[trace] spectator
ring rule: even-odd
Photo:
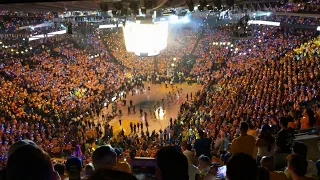
[[[169,146],[168,146],[159,150],[156,155],[157,164],[160,169],[161,173],[161,179],[168,180],[177,180],[175,179],[187,180],[189,179],[188,174],[188,163],[187,159],[183,154],[176,151],[173,147]]]
[[[268,170],[270,178],[270,180],[288,180],[288,179],[285,173],[276,171],[274,169],[274,163],[272,157],[267,156],[263,156],[265,157],[262,157],[260,163],[261,167],[266,168]]]
[[[95,170],[104,169],[112,169],[116,167],[117,163],[117,155],[114,149],[109,145],[104,145],[99,147],[93,152],[92,159],[93,165],[95,169]]]
[[[198,168],[200,172],[201,175],[207,175],[205,174],[209,171],[211,163],[210,158],[204,155],[201,155],[198,159]]]
[[[258,176],[257,180],[271,180],[269,173],[266,169],[262,167],[258,167]]]
[[[291,112],[289,113],[293,115],[290,115],[287,117],[288,121],[288,128],[291,128],[295,130],[298,129],[299,123],[298,121],[294,119],[296,112],[295,114],[295,110],[294,112]]]
[[[232,154],[231,153],[227,153],[223,156],[221,157],[223,158],[221,158],[223,162],[224,165],[226,165],[229,160],[232,156]]]
[[[216,180],[217,178],[218,169],[219,165],[217,164],[212,164],[209,170],[206,175],[205,174],[204,180]]]
[[[9,147],[8,152],[8,157],[9,157],[18,149],[24,146],[31,146],[38,147],[33,141],[29,140],[22,140],[18,141]]]
[[[303,117],[300,122],[301,122],[301,127],[302,131],[304,129],[308,129],[313,127],[316,122],[315,116],[313,111],[310,109],[306,109],[303,114]]]
[[[28,144],[21,141],[16,144],[10,154],[7,165],[6,172],[6,180],[22,180],[20,179],[29,180],[45,180],[52,179],[56,180],[60,179],[59,175],[54,170],[51,163],[49,156],[36,146]]]
[[[71,157],[67,159],[66,166],[66,171],[68,175],[69,179],[70,180],[81,180],[82,163],[82,162],[79,158],[75,157]]]
[[[314,178],[318,177],[318,171],[316,167],[314,162],[312,160],[308,160],[307,157],[308,151],[308,147],[302,142],[297,141],[297,142],[294,143],[292,149],[292,153],[295,154],[299,155],[307,160],[308,164],[307,170],[305,174],[306,177]],[[289,173],[287,173],[288,169],[285,170],[285,171],[288,176],[289,179],[291,179],[291,178]]]
[[[215,141],[214,148],[215,148],[217,152],[217,156],[224,155],[226,153],[227,153],[229,145],[230,142],[228,137],[224,131],[220,130],[220,138],[219,138]]]
[[[188,144],[187,141],[182,141],[181,144],[181,149],[183,153],[187,158],[188,162],[188,172],[189,180],[195,180],[197,174],[200,174],[199,168],[194,165],[195,164],[194,151],[193,153],[191,144]]]
[[[42,42],[36,41],[30,42],[30,48],[23,47],[24,57],[15,50],[4,46],[11,42],[11,38],[1,40],[3,61],[0,65],[0,133],[1,165],[5,167],[7,150],[16,141],[20,139],[32,139],[53,157],[68,157],[72,154],[82,158],[84,164],[90,161],[93,150],[103,144],[109,143],[116,147],[121,147],[125,151],[117,158],[120,162],[128,154],[136,156],[154,157],[157,151],[166,144],[169,136],[172,144],[181,149],[178,145],[182,139],[190,141],[197,139],[195,145],[197,158],[203,153],[209,155],[211,144],[215,144],[218,154],[224,154],[226,141],[222,144],[220,139],[215,140],[219,131],[224,133],[220,136],[232,141],[238,133],[238,122],[250,119],[250,129],[246,134],[254,134],[262,121],[272,126],[272,131],[275,135],[280,130],[277,119],[282,116],[292,115],[293,119],[289,127],[299,128],[300,112],[304,112],[301,121],[303,128],[314,126],[311,110],[303,111],[308,107],[315,107],[319,99],[319,37],[315,37],[316,31],[302,30],[290,28],[265,26],[252,26],[253,38],[231,41],[230,28],[223,26],[216,28],[209,27],[209,21],[198,29],[180,28],[173,38],[169,38],[168,46],[158,57],[140,57],[126,51],[122,31],[115,28],[107,30],[112,33],[102,33],[108,50],[100,39],[101,32],[69,37],[62,35],[55,38],[45,38]],[[177,72],[184,72],[193,81],[203,84],[203,90],[195,93],[191,101],[181,104],[179,115],[168,132],[168,128],[162,133],[153,132],[145,136],[142,130],[141,137],[135,134],[126,135],[123,131],[114,134],[112,127],[106,126],[103,139],[101,127],[95,123],[97,119],[101,123],[100,113],[104,102],[109,101],[114,94],[123,91],[140,92],[135,89],[143,90],[143,80],[156,81],[169,80],[173,88],[176,77],[166,78],[171,56],[178,56],[173,60],[181,67],[175,67]],[[267,20],[275,20],[291,24],[301,23],[315,26],[319,21],[315,18],[305,18],[286,16],[271,16]],[[1,25],[1,29],[7,32],[15,32],[19,25],[29,23],[27,22],[6,22]],[[185,62],[182,57],[187,53],[191,53],[194,49],[199,58]],[[288,146],[283,140],[283,131],[277,139],[277,145]],[[172,100],[183,91],[179,90],[167,98]],[[276,153],[275,160],[279,159],[281,151]],[[120,101],[116,100],[113,107],[118,107]],[[86,42],[86,48],[81,47],[82,43],[73,42]],[[118,108],[110,118],[117,116]],[[208,143],[203,141],[206,135]],[[299,7],[307,7],[304,3]],[[92,26],[84,28],[92,30]],[[97,58],[91,54],[99,54]],[[269,152],[260,156],[272,154]],[[159,67],[155,66],[155,59]],[[261,146],[262,150],[267,146]],[[299,6],[295,3],[294,8]],[[15,20],[20,18],[10,18]],[[179,79],[183,79],[184,74]]]
[[[201,130],[198,131],[199,135],[199,139],[196,139],[195,143],[194,144],[194,148],[196,152],[196,156],[199,157],[203,154],[204,155],[208,157],[210,157],[210,149],[211,139],[205,137],[205,135],[203,131]]]
[[[237,153],[239,154],[234,154],[228,162],[227,165],[227,172],[226,172],[228,180],[256,180],[258,175],[258,168],[256,163],[252,156],[245,153]]]
[[[118,148],[116,148],[115,151],[117,154],[117,166],[116,166],[118,170],[123,171],[127,173],[131,174],[132,172],[131,168],[128,162],[123,158],[122,153],[122,149]]]
[[[132,175],[128,173],[122,172],[124,171],[120,171],[109,169],[100,169],[96,171],[89,177],[89,179],[87,180],[137,180],[137,178]]]
[[[288,171],[293,180],[311,180],[315,178],[310,178],[305,176],[305,175],[307,171],[308,164],[307,160],[303,157],[299,155],[295,154],[291,154],[293,155],[289,155],[287,159],[288,167]]]
[[[93,165],[90,163],[86,165],[84,169],[84,179],[88,179],[89,177],[93,175],[94,171]]]
[[[196,180],[196,176],[201,174],[198,168],[199,167],[194,166],[196,165],[190,164],[188,166],[188,172],[189,180]]]
[[[191,144],[188,144],[187,141],[182,141],[181,143],[181,147],[183,154],[187,157],[189,165],[190,164],[195,164],[194,151],[193,153]]]
[[[249,128],[247,132],[247,134],[253,136],[255,138],[257,138],[257,131],[254,127],[252,123],[250,122],[249,124],[248,122]]]
[[[264,124],[261,129],[260,133],[256,142],[256,146],[258,147],[257,158],[257,162],[260,163],[261,158],[264,156],[273,156],[274,152],[275,144],[275,140],[271,133],[270,125]]]
[[[275,168],[276,170],[283,169],[285,166],[286,165],[285,160],[287,156],[291,153],[291,149],[293,142],[294,137],[294,133],[292,129],[289,129],[287,128],[288,122],[286,117],[281,117],[279,121],[280,123],[281,130],[278,133],[276,139],[275,159]]]
[[[244,122],[242,122],[240,126],[240,137],[236,138],[233,140],[230,148],[230,152],[234,154],[239,153],[245,153],[251,156],[253,156],[253,153],[255,145],[255,140],[253,136],[247,134],[248,128],[248,123]]]
[[[315,125],[313,126],[318,127],[320,126],[320,104],[317,105],[317,110],[315,115],[316,121]]]
[[[66,177],[67,179],[67,176],[65,174],[65,165],[63,164],[58,163],[54,165],[54,169],[59,175],[61,179],[61,180],[65,180]]]
[[[318,175],[320,178],[320,160],[318,160],[315,164],[316,167],[318,171]]]

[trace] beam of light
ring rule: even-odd
[[[106,25],[99,25],[99,29],[112,28],[118,27],[117,26],[118,25],[108,24]],[[119,23],[118,26],[119,27],[123,27],[122,23]]]
[[[31,27],[34,29],[35,28],[47,27],[55,25],[54,24],[50,22],[46,22],[36,25]]]
[[[66,32],[66,30],[60,30],[62,31],[57,31],[49,33],[48,34],[46,37],[44,37],[44,34],[32,36],[29,37],[29,41],[31,41],[36,40],[48,37],[52,37],[56,35],[59,35],[67,33]]]
[[[276,26],[280,26],[280,22],[267,21],[257,20],[250,20],[249,19],[248,24],[252,24],[265,25]]]

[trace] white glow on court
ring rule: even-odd
[[[159,22],[157,23],[151,24],[147,24],[127,23],[126,25],[123,29],[126,47],[127,51],[132,52],[133,52],[137,55],[140,55],[140,53],[148,53],[148,56],[151,56],[159,54],[161,50],[162,50],[167,47],[168,29],[168,23],[166,22]]]
[[[162,107],[158,107],[160,108],[157,108],[155,112],[156,116],[156,119],[160,120],[164,120],[165,116],[165,109],[164,111]]]

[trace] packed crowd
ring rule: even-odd
[[[314,17],[306,17],[294,16],[278,15],[272,14],[268,16],[261,16],[254,19],[258,19],[270,21],[281,22],[293,25],[302,25],[319,26],[320,24],[320,18]]]
[[[142,57],[138,56],[133,52],[127,52],[126,50],[125,41],[122,29],[117,29],[105,30],[108,31],[103,38],[114,57],[122,63],[127,68],[131,69],[132,74],[137,74],[141,75],[145,77],[150,76],[155,73],[162,77],[166,77],[167,73],[167,69],[171,66],[171,61],[178,65],[182,60],[183,56],[186,54],[190,54],[194,47],[196,43],[198,35],[200,31],[200,27],[196,25],[192,28],[178,27],[171,27],[170,32],[168,38],[168,42],[167,46],[158,56],[154,57]],[[154,65],[154,61],[156,61],[157,66]]]
[[[291,2],[286,3],[286,5],[280,7],[275,9],[277,11],[283,12],[298,13],[303,13],[316,14],[320,12],[320,4],[319,0],[312,0],[307,2],[301,1],[303,2],[296,1],[295,3]]]
[[[194,144],[194,139],[200,138],[203,130],[213,143],[211,151],[206,151],[206,156],[218,155],[228,150],[228,146],[220,147],[218,139],[225,138],[227,142],[232,142],[241,132],[240,122],[247,121],[250,128],[248,132],[256,138],[264,135],[259,133],[263,124],[271,127],[269,131],[271,137],[276,136],[283,125],[280,125],[278,119],[284,117],[285,125],[293,129],[307,129],[311,127],[318,127],[320,122],[320,109],[318,103],[318,95],[317,89],[319,85],[318,59],[319,39],[314,31],[296,30],[288,28],[260,26],[255,27],[253,39],[229,42],[228,30],[225,26],[216,29],[206,30],[203,37],[200,41],[199,48],[195,51],[202,57],[197,61],[207,65],[204,69],[196,65],[193,70],[206,84],[202,92],[198,92],[193,102],[189,102],[181,106],[180,114],[171,127],[160,132],[153,132],[151,136],[142,136],[136,140],[132,137],[121,134],[117,136],[122,144],[111,143],[117,147],[122,147],[128,152],[136,151],[141,156],[152,157],[161,146],[156,145],[178,145],[184,140]],[[259,157],[267,155],[278,156],[282,152],[270,148],[268,152],[257,153]],[[133,140],[136,148],[127,148]],[[214,72],[210,67],[216,66]],[[167,141],[170,133],[170,142]],[[137,147],[137,141],[141,143]],[[140,150],[145,153],[141,155]],[[281,168],[285,168],[282,163]]]
[[[91,58],[87,58],[90,56],[86,52],[73,47],[67,42],[59,43],[59,47],[52,49],[61,56],[54,56],[49,52],[42,52],[42,53],[24,60],[17,58],[9,60],[6,64],[2,64],[2,72],[13,82],[13,86],[18,86],[21,90],[21,96],[13,98],[13,94],[6,94],[14,90],[9,89],[3,92],[3,98],[4,106],[8,106],[7,102],[12,105],[7,107],[5,112],[7,117],[16,114],[15,116],[20,118],[23,114],[13,112],[21,112],[22,106],[28,112],[37,110],[42,112],[47,115],[55,116],[58,119],[62,118],[67,119],[84,113],[88,111],[82,107],[92,108],[101,104],[105,97],[108,98],[111,93],[118,91],[124,81],[124,77],[119,67],[103,59],[108,59],[108,54],[101,53],[99,57]],[[6,86],[10,86],[10,83],[2,83]]]
[[[126,52],[124,40],[121,31],[113,29],[101,38],[95,35],[87,36],[87,40],[81,42],[86,48],[77,44],[73,38],[61,40],[47,39],[51,51],[43,48],[36,54],[22,58],[16,57],[6,59],[0,66],[0,106],[1,124],[0,133],[1,165],[6,168],[0,175],[6,179],[22,179],[28,171],[31,180],[43,175],[45,179],[57,177],[52,167],[48,154],[52,157],[64,157],[77,156],[68,159],[65,165],[69,179],[80,179],[83,166],[87,164],[86,169],[96,169],[93,178],[116,169],[131,173],[130,166],[135,157],[155,157],[163,179],[195,179],[195,175],[214,180],[218,165],[212,165],[212,161],[227,166],[226,174],[230,180],[264,178],[258,172],[278,177],[295,179],[307,176],[311,178],[317,177],[319,172],[315,170],[315,165],[307,161],[307,149],[303,143],[293,144],[293,130],[310,128],[320,126],[319,88],[319,56],[320,40],[315,31],[290,29],[281,27],[254,26],[252,39],[231,40],[229,27],[222,26],[217,28],[205,27],[195,52],[199,57],[191,72],[204,84],[203,89],[195,94],[191,100],[182,104],[177,119],[170,119],[170,126],[158,132],[149,132],[141,126],[137,133],[125,134],[123,130],[118,134],[114,134],[112,126],[95,123],[92,118],[101,115],[101,110],[115,94],[121,91],[129,91],[135,87],[135,83],[128,83],[126,73],[128,67],[134,76],[139,75],[146,76],[155,71],[154,59],[149,57],[137,57],[133,54]],[[160,74],[165,74],[166,61],[173,57],[178,62],[182,60],[182,56],[192,52],[197,42],[199,30],[181,28],[169,38],[168,46],[157,59]],[[58,166],[65,168],[60,164],[55,167],[62,177],[66,175]],[[115,150],[109,146],[102,146],[107,143],[124,151]],[[284,170],[285,174],[274,172],[274,168]],[[24,165],[33,161],[37,168]],[[34,142],[26,141],[14,142],[28,138]],[[85,171],[87,176],[91,179],[89,171]],[[258,169],[256,161],[263,167]],[[291,148],[293,152],[286,161],[286,156],[291,154]],[[183,151],[184,155],[174,150]]]
[[[207,84],[211,79],[212,73],[218,74],[212,71],[213,64],[216,63],[218,64],[226,61],[228,57],[230,51],[229,46],[231,49],[231,39],[229,35],[231,33],[228,28],[214,29],[209,29],[208,27],[205,31],[195,52],[198,57],[194,66],[191,72],[192,75],[197,76],[200,81]]]
[[[205,63],[214,64],[217,69],[212,73],[208,70],[210,76],[206,78],[207,85],[199,97],[198,101],[191,104],[185,109],[187,124],[194,123],[203,128],[208,130],[208,134],[215,138],[221,129],[217,127],[217,123],[229,127],[225,132],[232,138],[237,132],[235,126],[230,126],[234,123],[249,120],[253,127],[259,127],[262,123],[267,121],[271,124],[280,117],[292,115],[296,121],[301,118],[305,109],[310,108],[317,111],[317,102],[318,92],[316,91],[318,84],[318,67],[317,52],[319,40],[318,37],[309,42],[304,42],[308,39],[314,36],[316,32],[306,31],[299,31],[274,27],[273,28],[260,26],[255,30],[255,37],[251,40],[238,40],[233,44],[229,43],[222,44],[214,42],[221,42],[218,38],[211,43],[206,42],[207,36],[201,41],[208,48],[202,48],[202,54],[208,55],[221,53],[218,58],[202,59]],[[311,127],[308,123],[303,125],[303,129]],[[190,114],[190,105],[193,113],[196,110],[194,114]],[[227,30],[222,29],[218,30],[222,33]],[[228,49],[226,53],[221,48]],[[304,69],[302,73],[297,69]],[[220,34],[213,31],[211,32],[215,34]],[[295,129],[299,128],[296,123]],[[220,62],[221,57],[225,58]],[[302,52],[306,50],[307,48],[308,52]],[[301,47],[297,46],[302,43]]]
[[[89,54],[92,50],[81,49],[81,47],[75,43],[73,38],[65,36],[62,38],[48,38],[45,43],[38,47],[33,47],[29,55],[7,58],[1,64],[1,74],[0,78],[1,92],[0,106],[1,108],[1,163],[3,168],[6,161],[8,148],[15,141],[22,139],[29,139],[33,140],[54,157],[66,157],[72,151],[78,155],[77,146],[82,144],[82,151],[85,158],[86,156],[86,150],[92,150],[84,145],[91,146],[92,138],[99,138],[103,135],[102,125],[93,122],[93,117],[99,115],[102,108],[107,106],[116,93],[123,90],[130,90],[135,83],[126,84],[126,79],[122,67],[114,63],[95,37],[90,36],[86,43],[103,53],[96,55]]]
[[[253,136],[248,134],[249,126],[247,122],[242,122],[240,126],[240,136],[232,141],[231,146],[224,149],[225,141],[228,141],[222,132],[221,138],[215,144],[221,154],[221,158],[211,158],[206,154],[210,152],[210,139],[204,137],[204,132],[199,133],[200,137],[194,142],[194,151],[191,145],[185,141],[181,144],[181,148],[173,145],[160,148],[155,154],[155,159],[126,159],[121,149],[117,148],[116,149],[109,145],[103,145],[94,150],[92,154],[92,163],[85,164],[79,157],[71,156],[64,162],[51,161],[49,155],[32,141],[28,140],[19,141],[11,145],[8,151],[8,157],[7,166],[0,173],[0,178],[12,180],[19,179],[40,179],[38,180],[52,179],[56,180],[63,179],[82,180],[80,179],[99,180],[111,179],[116,180],[159,179],[172,180],[176,179],[189,180],[199,179],[208,180],[224,179],[233,180],[287,180],[291,179],[296,180],[316,180],[319,173],[319,160],[316,164],[311,160],[307,160],[308,148],[303,142],[288,143],[293,137],[293,132],[287,128],[288,120],[284,117],[280,119],[280,125],[281,129],[275,139],[271,134],[269,125],[265,124],[262,128],[257,140],[257,142]],[[287,167],[280,172],[270,150],[275,147],[277,153],[286,156],[281,162]],[[258,146],[258,152],[265,154],[256,161],[253,157],[254,147]]]
[[[304,41],[301,37],[306,37],[306,39],[313,36],[315,32],[301,31],[296,34],[290,29],[270,28],[261,27],[256,30],[256,39],[252,40],[239,40],[235,45],[226,43],[227,47],[224,46],[223,49],[231,49],[227,52],[222,51],[217,45],[209,44],[205,47],[212,47],[213,54],[222,53],[217,59],[213,58],[207,61],[203,60],[205,63],[212,64],[220,63],[219,57],[231,56],[223,62],[225,66],[211,74],[211,77],[206,77],[209,85],[201,95],[199,112],[191,116],[199,120],[199,114],[203,113],[207,116],[216,114],[218,119],[223,118],[226,122],[230,121],[234,118],[238,118],[243,120],[249,118],[256,119],[265,120],[272,116],[288,115],[291,110],[296,111],[301,111],[300,106],[304,106],[310,102],[314,102],[318,92],[315,90],[317,85],[313,81],[317,82],[318,73],[317,68],[317,60],[313,59],[309,59],[315,63],[306,64],[291,60],[289,67],[289,57],[302,58],[301,55],[291,55],[293,49]],[[316,38],[313,43],[309,42],[310,46],[316,48],[318,43]],[[305,68],[309,70],[302,74],[295,69]],[[203,48],[203,54],[207,55],[206,48]],[[298,49],[305,49],[303,45]],[[199,106],[199,104],[195,103],[191,105]],[[215,35],[220,33],[212,31]],[[203,43],[207,43],[205,37]],[[289,77],[289,72],[293,73]],[[283,47],[281,44],[287,44]],[[189,112],[189,108],[185,111]],[[270,47],[265,49],[265,46]],[[259,43],[256,42],[257,38]],[[278,83],[279,81],[284,83]]]
[[[23,13],[19,14],[19,12],[3,11],[0,14],[0,33],[3,34],[20,34],[33,35],[46,34],[50,32],[66,29],[61,26],[52,22],[53,19],[56,15],[52,13],[27,13],[29,14]]]

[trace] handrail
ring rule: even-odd
[[[298,135],[314,134],[319,134],[320,130],[320,126],[318,127],[314,127],[306,129],[300,130],[302,129],[296,130],[295,129],[295,134]]]

